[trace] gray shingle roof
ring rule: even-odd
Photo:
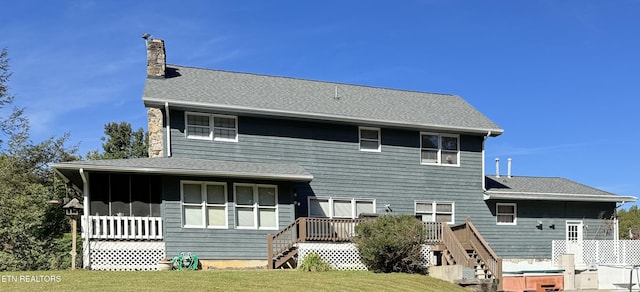
[[[81,186],[81,179],[78,173],[80,169],[87,171],[108,171],[153,174],[190,175],[201,176],[221,176],[241,178],[299,181],[311,181],[314,177],[301,166],[293,164],[255,163],[182,158],[163,158],[144,158],[128,159],[76,161],[52,164],[52,167],[73,182],[77,186]]]
[[[225,110],[230,112],[249,113],[374,124],[393,126],[412,127],[486,134],[489,130],[495,136],[501,134],[503,130],[459,96],[399,90],[281,77],[167,65],[169,78],[147,78],[143,98],[146,106],[157,107],[162,106],[166,101],[171,106],[186,108],[205,108],[213,110]]]
[[[622,196],[584,185],[568,179],[555,177],[531,177],[523,176],[501,177],[485,177],[486,189],[487,189],[485,199],[524,200],[544,200],[577,201],[612,202],[631,202],[636,201],[636,198],[631,196]]]

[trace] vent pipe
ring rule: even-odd
[[[499,158],[495,158],[496,165],[495,169],[496,167],[496,177],[500,177],[499,167],[499,163],[500,159]]]
[[[508,158],[508,172],[507,174],[508,178],[511,178],[511,174],[512,160],[511,158]]]

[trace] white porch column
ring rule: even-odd
[[[82,229],[84,234],[83,243],[83,268],[86,269],[90,268],[90,223],[89,218],[90,212],[89,187],[89,183],[88,174],[84,172],[84,171],[81,167],[79,171],[81,177],[83,181],[83,212]]]

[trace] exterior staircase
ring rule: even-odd
[[[502,259],[496,255],[489,245],[480,234],[469,218],[462,224],[451,226],[444,222],[425,222],[425,231],[427,235],[427,242],[434,254],[439,255],[439,260],[435,265],[460,265],[474,270],[476,279],[497,281],[497,290],[502,290]],[[294,268],[298,254],[297,244],[304,242],[350,242],[354,235],[355,225],[367,219],[345,219],[311,218],[301,217],[274,235],[267,235],[268,255],[268,269],[289,268]]]

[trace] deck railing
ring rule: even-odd
[[[355,234],[355,226],[361,222],[367,220],[371,220],[370,218],[362,219],[316,218],[310,217],[300,217],[274,235],[267,235],[268,254],[267,257],[270,263],[275,259],[293,248],[298,243],[310,241],[317,242],[351,242]],[[443,231],[442,223],[436,222],[424,222],[426,238],[426,244],[437,244],[442,243]],[[271,264],[268,267],[273,268]]]
[[[161,217],[116,216],[82,216],[83,239],[87,231],[90,239],[132,240],[158,240],[163,238],[163,223]]]

